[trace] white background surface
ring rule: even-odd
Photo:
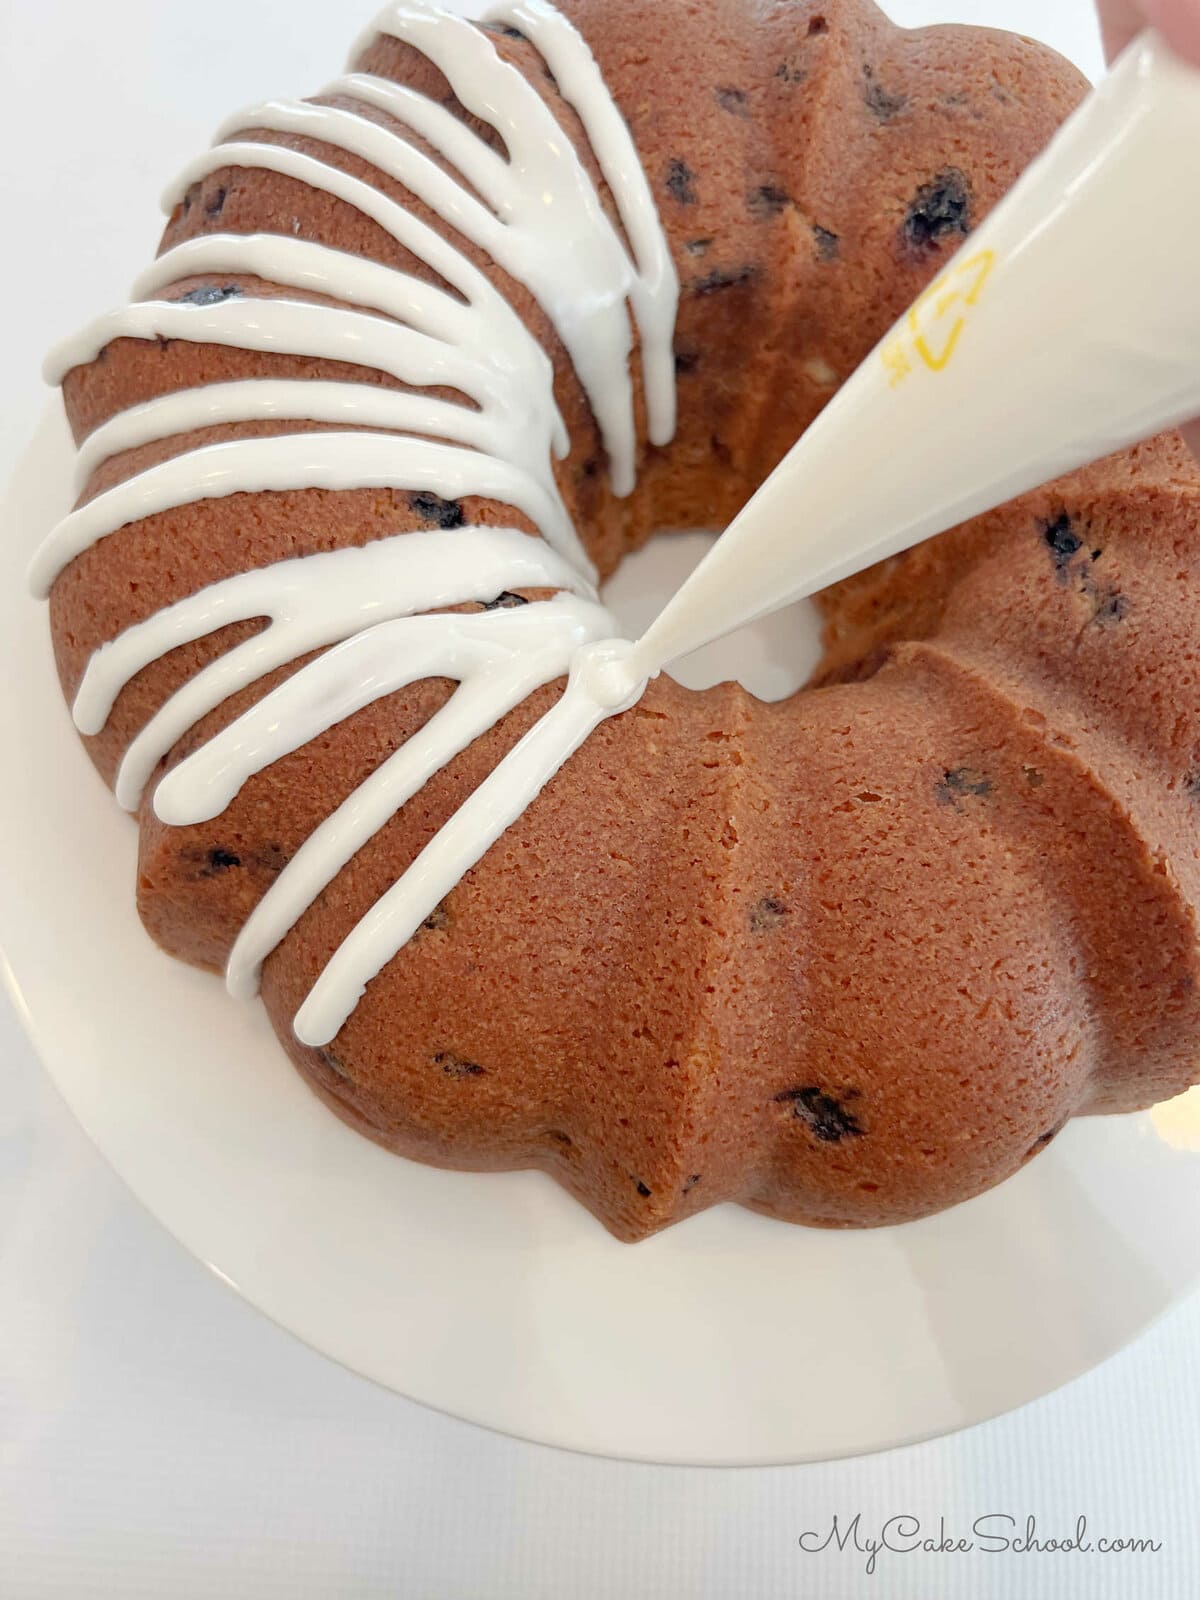
[[[494,1437],[405,1403],[335,1368],[268,1324],[188,1258],[138,1209],[93,1153],[36,1066],[7,1002],[0,1006],[0,1597],[47,1596],[417,1596],[421,1597],[666,1596],[976,1597],[1190,1600],[1200,1584],[1200,1304],[1185,1306],[1104,1370],[1013,1417],[935,1445],[830,1467],[729,1472],[642,1468],[572,1457]],[[0,43],[0,136],[6,244],[0,263],[9,321],[0,391],[0,471],[6,473],[42,406],[36,366],[50,339],[118,299],[157,238],[157,190],[228,108],[268,93],[304,92],[334,72],[364,9],[323,0],[197,0],[197,4],[8,0]],[[1082,1513],[1095,1533],[1145,1535],[1163,1543],[1158,1555],[884,1555],[873,1579],[859,1556],[801,1553],[798,1535],[858,1511],[865,1531],[904,1511],[959,1535],[984,1513],[1036,1514],[1040,1536],[1067,1536]],[[1028,27],[1097,65],[1084,0],[959,0],[954,14]],[[780,1371],[780,1385],[821,1385],[820,1372]],[[903,21],[951,9],[896,0]]]

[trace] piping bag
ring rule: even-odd
[[[1151,31],[1141,36],[936,279],[832,400],[732,523],[621,663],[625,671],[645,679],[689,651],[1076,468],[1200,415],[1200,76]]]

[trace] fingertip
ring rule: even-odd
[[[1100,0],[1099,8],[1103,40],[1107,59],[1111,62],[1124,51],[1146,24],[1145,11],[1133,0]]]
[[[1195,65],[1200,66],[1200,0],[1144,0],[1146,17],[1163,35],[1176,51]]]

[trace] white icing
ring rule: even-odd
[[[452,9],[476,23],[512,26],[530,38],[553,74],[560,92],[578,113],[633,250],[632,264],[626,255],[620,295],[629,295],[642,338],[644,375],[651,442],[667,445],[675,432],[674,329],[679,290],[677,275],[630,130],[608,92],[585,39],[547,0],[458,0]],[[541,101],[529,105],[525,80],[513,69],[486,65],[477,34],[462,24],[451,30],[441,9],[414,2],[390,6],[361,36],[350,56],[353,63],[377,33],[387,33],[414,44],[441,68],[462,104],[502,133],[515,172],[523,176],[523,194],[506,191],[495,204],[499,214],[528,228],[539,227],[530,202],[546,201],[541,226],[542,246],[563,251],[562,196],[552,181],[566,173],[547,164],[566,142]],[[603,336],[614,283],[599,279],[589,245],[574,250],[563,277],[574,279],[578,311],[565,310],[581,338],[594,347]],[[572,195],[589,215],[591,230],[578,236],[603,245],[606,261],[613,255],[597,197],[578,163],[570,176],[585,186]],[[598,368],[597,359],[585,350],[580,376]],[[612,476],[618,493],[626,474],[614,462]],[[562,302],[563,290],[551,285],[550,300]],[[599,306],[605,306],[605,318],[593,320]],[[624,255],[624,247],[610,228],[613,240]]]
[[[578,113],[615,203],[639,269],[629,293],[642,339],[642,365],[650,442],[663,447],[671,442],[676,431],[676,403],[674,334],[679,295],[678,276],[630,129],[610,95],[601,91],[602,80],[586,40],[545,0],[523,0],[519,4],[489,6],[489,19],[506,21],[531,35],[554,75],[560,92]]]
[[[552,393],[553,371],[548,357],[523,323],[486,278],[435,233],[368,186],[293,152],[281,151],[274,167],[318,187],[327,173],[330,190],[366,211],[411,252],[418,253],[458,292],[453,294],[421,279],[348,253],[291,236],[215,234],[186,241],[163,254],[134,281],[134,298],[146,298],[186,276],[241,274],[380,311],[488,364],[507,376],[519,403],[545,406],[557,456],[565,457],[570,449],[566,430]]]
[[[542,481],[548,495],[558,497],[549,468],[550,431],[545,413],[540,414],[490,365],[442,341],[375,315],[331,306],[280,299],[256,299],[249,314],[238,297],[209,305],[163,302],[139,303],[105,317],[97,331],[97,349],[120,337],[174,339],[351,363],[385,372],[405,384],[445,387],[463,392],[477,409],[422,394],[409,398],[415,420],[428,419],[433,435],[469,445],[516,464]]]
[[[468,871],[516,820],[602,720],[637,703],[646,682],[633,683],[620,698],[613,698],[609,650],[626,642],[609,640],[594,634],[594,650],[574,648],[570,657],[570,676],[564,695],[521,739],[426,846],[414,862],[349,933],[320,976],[294,1020],[298,1039],[315,1047],[331,1041],[352,1012],[371,978],[378,974]],[[558,676],[562,670],[561,655],[556,666],[547,675]]]
[[[145,666],[175,648],[235,623],[264,617],[271,625],[193,675],[141,730],[125,752],[116,783],[116,797],[128,810],[136,810],[152,772],[184,733],[233,694],[310,651],[351,638],[358,630],[419,612],[454,606],[520,588],[565,588],[590,593],[589,585],[542,542],[514,530],[465,528],[446,533],[417,532],[378,541],[359,549],[344,549],[278,563],[215,583],[133,626],[93,655],[77,693],[72,713],[81,733],[101,732],[119,692]],[[452,622],[437,617],[435,631],[449,632]],[[197,812],[190,820],[204,820],[216,812]],[[320,661],[309,667],[310,678],[319,675]],[[304,735],[287,747],[295,748],[313,735]],[[217,812],[233,797],[239,781]]]
[[[374,386],[306,380],[251,379],[177,391],[121,412],[86,438],[79,449],[76,465],[76,485],[82,490],[99,464],[124,451],[184,433],[230,423],[303,419],[337,426],[370,428],[443,438],[452,428],[445,402],[430,399],[421,392],[407,393]],[[461,442],[482,449],[485,430],[476,414],[454,407],[453,430]]]
[[[492,40],[470,21],[417,1],[401,2],[383,12],[372,28],[414,45],[443,72],[463,105],[498,129],[510,158],[501,157],[446,108],[412,90],[369,75],[353,74],[334,82],[323,93],[367,103],[411,128],[454,165],[483,201],[430,157],[372,119],[344,107],[296,101],[269,101],[226,119],[217,138],[251,129],[303,135],[355,154],[409,190],[532,292],[552,320],[589,397],[609,456],[612,487],[621,496],[633,490],[635,433],[629,358],[633,342],[626,303],[632,300],[648,351],[647,403],[653,406],[652,438],[670,438],[675,420],[662,399],[662,379],[670,349],[679,286],[664,243],[651,256],[648,276],[639,270],[603,209],[594,185],[549,108],[519,71],[499,58]],[[479,18],[529,23],[550,33],[582,104],[594,99],[600,76],[583,40],[549,7],[485,7]],[[652,203],[637,159],[623,161],[606,119],[596,117],[602,169],[619,168],[628,213],[639,238],[662,232],[643,227],[644,207]],[[192,184],[224,166],[237,165],[242,145],[219,143],[187,166],[169,198],[177,202]],[[577,41],[577,51],[563,48],[566,35]],[[566,28],[546,27],[546,17]]]
[[[477,496],[511,504],[529,516],[551,543],[573,556],[576,536],[568,518],[526,472],[500,459],[422,439],[369,432],[307,432],[264,438],[237,439],[204,446],[158,464],[96,496],[63,519],[48,536],[31,565],[30,580],[36,593],[46,597],[55,578],[71,559],[123,525],[200,500],[237,494],[317,488],[331,490],[404,485],[407,490],[432,492],[449,499]]]
[[[82,488],[112,456],[200,431],[200,441],[83,502],[50,533],[31,566],[31,583],[42,595],[73,558],[128,523],[207,498],[263,491],[384,487],[456,500],[477,495],[521,510],[541,537],[506,528],[449,527],[280,562],[217,582],[129,628],[89,661],[72,710],[82,733],[101,732],[122,689],[154,660],[232,623],[262,620],[263,627],[194,674],[156,713],[125,750],[116,785],[120,802],[135,809],[163,759],[189,730],[232,696],[312,651],[320,651],[159,781],[153,803],[161,820],[179,826],[217,817],[252,775],[377,699],[429,676],[459,683],[445,706],[358,787],[297,850],[244,926],[228,964],[231,989],[253,993],[263,961],[337,873],[435,773],[539,688],[568,675],[565,692],[493,771],[337,950],[296,1019],[298,1036],[315,1045],[332,1039],[366,986],[600,722],[640,696],[610,616],[595,602],[592,571],[556,487],[551,460],[570,446],[554,396],[552,363],[509,303],[456,243],[328,160],[248,139],[223,142],[186,169],[167,204],[218,167],[247,167],[280,173],[354,206],[439,277],[440,284],[288,235],[206,235],[165,252],[134,285],[139,303],[100,319],[52,353],[46,372],[55,381],[118,338],[172,339],[342,362],[364,369],[362,381],[235,379],[148,400],[105,422],[82,445],[76,471]],[[607,447],[614,489],[633,487],[635,442],[629,302],[638,326],[650,441],[663,445],[674,433],[673,330],[679,284],[631,137],[582,38],[543,0],[444,8],[415,1],[391,6],[371,29],[409,41],[442,69],[463,104],[502,134],[502,156],[439,105],[392,82],[353,71],[330,87],[338,107],[275,101],[232,119],[223,129],[303,134],[363,159],[404,186],[536,296],[572,358]],[[610,223],[591,178],[543,99],[474,23],[503,20],[530,38],[580,117],[625,232]],[[248,289],[210,304],[155,298],[183,278],[264,280],[275,287],[266,299]],[[202,430],[236,422],[320,423],[322,429],[211,443]],[[530,588],[559,590],[552,598],[509,609],[438,615],[440,609]],[[457,177],[408,142],[406,129],[437,151]],[[461,402],[428,394],[434,386],[462,396]],[[367,379],[383,372],[404,389]]]

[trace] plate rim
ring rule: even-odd
[[[281,1329],[350,1371],[432,1410],[503,1435],[575,1453],[650,1464],[699,1467],[778,1466],[884,1453],[918,1444],[985,1422],[1065,1387],[1127,1347],[1200,1284],[1200,1226],[1197,1230],[1196,1256],[1188,1280],[1164,1288],[1162,1301],[1145,1317],[1110,1340],[1094,1356],[1037,1384],[1019,1399],[1007,1399],[994,1406],[975,1406],[955,1421],[936,1420],[926,1429],[905,1426],[892,1436],[885,1433],[869,1444],[854,1443],[842,1450],[825,1446],[814,1454],[795,1444],[775,1448],[739,1447],[672,1455],[670,1449],[644,1450],[570,1436],[570,1427],[558,1434],[543,1416],[523,1427],[500,1419],[471,1403],[452,1404],[420,1392],[420,1384],[412,1387],[374,1370],[283,1315],[263,1288],[225,1270],[217,1258],[221,1252],[199,1245],[159,1195],[147,1192],[145,1173],[133,1173],[114,1145],[111,1127],[98,1126],[95,1116],[81,1103],[77,1085],[57,1054],[53,1032],[38,1022],[39,1000],[31,997],[20,970],[22,961],[9,934],[10,912],[5,910],[6,897],[0,897],[0,973],[23,1029],[57,1093],[96,1150],[134,1199],[185,1249],[214,1275]],[[54,401],[19,463],[3,500],[6,521],[16,520],[14,511],[29,488],[25,480],[37,478],[40,460],[42,477],[54,477],[46,471],[45,451],[61,450],[66,440],[60,404]],[[12,572],[7,572],[8,584],[0,587],[0,618],[10,613],[21,622],[21,605],[34,606],[23,594],[13,596]],[[183,967],[155,950],[154,958],[173,971],[187,975],[192,980],[213,983],[212,979]],[[53,723],[58,732],[69,732],[69,721],[59,701]],[[787,1225],[755,1217],[752,1226],[794,1233]],[[979,1198],[992,1206],[1019,1177]],[[92,770],[72,734],[69,739],[81,769]],[[134,937],[152,949],[135,916],[131,919]],[[656,1237],[661,1241],[702,1221],[698,1218]],[[22,628],[0,629],[0,637],[21,640]],[[1106,1119],[1144,1128],[1146,1118],[1142,1115],[1131,1119]],[[214,985],[213,1000],[223,1007],[231,1005]],[[646,1250],[653,1241],[634,1247],[612,1243],[617,1250]],[[1200,1196],[1200,1161],[1195,1161],[1196,1196]],[[322,1106],[320,1114],[340,1129],[342,1125]],[[1042,1163],[1061,1160],[1054,1149],[1041,1158]],[[441,1172],[440,1179],[454,1182],[465,1175]],[[296,1085],[315,1104],[320,1105],[296,1076]],[[591,1228],[600,1228],[580,1207],[579,1214]],[[0,556],[0,572],[10,567],[9,555]],[[904,1230],[872,1230],[877,1238]],[[847,1241],[868,1235],[841,1234],[836,1237]],[[7,794],[0,798],[0,815],[9,804]],[[287,1075],[296,1075],[278,1051]],[[343,1128],[344,1136],[357,1142],[358,1136]],[[401,1159],[379,1152],[388,1163]],[[92,806],[91,794],[82,801],[86,809]],[[102,793],[99,779],[93,773],[94,787]],[[31,610],[24,612],[26,634]],[[496,1182],[501,1175],[488,1175],[487,1182]],[[63,742],[51,731],[53,743]],[[1064,1150],[1071,1144],[1070,1137],[1063,1141]],[[565,1201],[575,1213],[575,1202]],[[548,1186],[552,1181],[538,1176]],[[6,941],[14,945],[9,953]],[[924,1225],[908,1224],[905,1229]]]

